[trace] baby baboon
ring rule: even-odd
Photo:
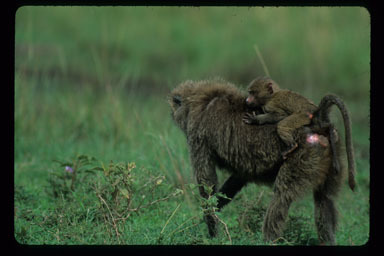
[[[246,102],[249,106],[261,106],[266,114],[255,115],[245,114],[244,121],[249,124],[254,124],[277,123],[277,132],[282,140],[287,146],[287,150],[282,153],[284,160],[287,155],[297,148],[298,145],[293,136],[294,131],[302,126],[310,124],[313,112],[317,109],[317,106],[301,95],[292,91],[280,89],[276,82],[267,77],[254,79],[248,87],[249,96],[247,97]]]
[[[331,163],[333,155],[329,143],[328,129],[321,135],[307,127],[297,129],[297,141],[299,146],[287,160],[283,161],[281,153],[285,146],[280,139],[276,130],[276,124],[269,124],[257,126],[249,126],[242,121],[244,113],[250,110],[245,103],[246,96],[233,85],[222,80],[196,82],[187,81],[172,90],[169,100],[172,118],[186,135],[189,148],[191,162],[197,182],[213,187],[213,193],[217,191],[217,182],[216,167],[227,169],[231,174],[219,191],[229,198],[233,198],[246,184],[250,182],[270,184],[274,186],[274,195],[266,214],[263,226],[263,235],[266,240],[276,240],[282,233],[290,205],[308,191],[313,191],[315,204],[315,220],[320,243],[334,244],[334,233],[336,228],[337,216],[334,199],[341,185],[342,177],[342,172],[336,170]],[[213,214],[207,211],[205,218],[210,236],[215,236],[217,232],[216,228],[217,220]],[[229,199],[219,197],[218,209],[229,203]],[[321,124],[321,118],[329,121],[326,110],[317,113],[325,116],[317,119],[317,123]],[[204,190],[204,186],[199,186],[201,196],[208,198],[209,194]],[[337,153],[340,153],[339,143],[335,142]],[[327,104],[323,106],[328,108],[333,104]]]
[[[315,127],[322,129],[329,129],[328,133],[330,138],[332,152],[337,152],[334,143],[336,139],[335,130],[329,119],[329,113],[331,105],[336,105],[341,112],[344,120],[346,141],[349,173],[349,186],[353,191],[355,186],[354,176],[355,170],[355,164],[351,135],[351,123],[347,109],[340,98],[332,94],[324,96],[318,108],[315,104],[299,94],[288,90],[281,90],[275,81],[267,77],[254,79],[250,84],[248,88],[249,95],[246,100],[246,104],[251,107],[261,107],[265,113],[256,115],[252,113],[246,113],[243,119],[245,123],[252,124],[277,123],[277,132],[280,137],[289,148],[282,154],[284,158],[298,146],[294,139],[294,132],[298,128],[311,123],[314,111],[321,111],[325,113],[318,113],[313,123]],[[333,164],[336,170],[340,169],[337,157],[333,157]]]

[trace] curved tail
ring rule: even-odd
[[[337,96],[332,94],[328,94],[322,98],[317,110],[313,114],[314,118],[312,119],[315,124],[319,124],[321,127],[325,124],[329,124],[330,122],[329,114],[332,106],[335,105],[337,106],[341,113],[343,118],[345,130],[345,139],[347,154],[349,179],[348,179],[350,190],[354,190],[356,185],[355,178],[355,161],[353,148],[351,134],[351,122],[349,114],[345,105],[343,101]]]

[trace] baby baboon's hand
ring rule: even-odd
[[[253,111],[252,113],[245,113],[243,117],[243,122],[247,124],[258,124],[258,118],[257,120],[256,115]]]

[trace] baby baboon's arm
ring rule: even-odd
[[[266,123],[272,124],[276,123],[280,121],[286,117],[286,115],[282,115],[278,113],[275,112],[271,113],[273,112],[269,113],[256,115],[253,113],[248,113],[244,114],[243,121],[248,124],[268,124]]]

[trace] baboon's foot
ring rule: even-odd
[[[266,232],[264,233],[263,234],[263,238],[264,242],[273,242],[277,240],[278,240],[278,239],[280,236],[274,233]]]
[[[294,151],[298,146],[298,144],[296,143],[292,145],[291,144],[290,148],[282,153],[282,156],[284,160],[287,159],[287,155]]]
[[[208,227],[208,230],[210,237],[216,237],[218,232],[217,227],[217,218],[214,217],[216,216],[210,215],[206,215],[205,214],[204,219]]]
[[[283,207],[281,207],[281,204],[271,202],[271,204],[267,210],[263,224],[262,229],[263,236],[263,240],[266,242],[271,242],[277,240],[281,235],[284,228],[284,225],[287,213],[288,213],[287,208]]]
[[[271,223],[268,222],[264,223],[262,231],[263,231],[263,240],[266,242],[271,242],[277,240],[280,236],[279,228],[275,225],[273,225],[277,223]]]
[[[330,238],[329,238],[325,240],[321,239],[319,239],[319,245],[322,246],[331,246],[336,245],[334,237]]]

